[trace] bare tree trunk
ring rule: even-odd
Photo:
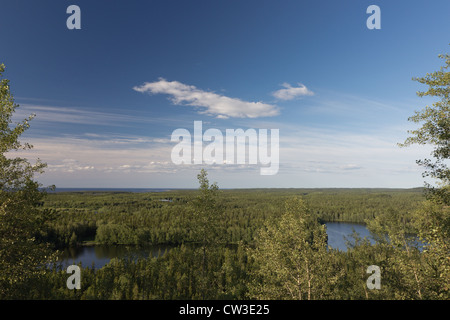
[[[308,287],[308,300],[311,300],[311,280],[309,266],[307,258],[306,261],[306,269],[307,273]]]
[[[365,294],[367,301],[369,298],[367,289],[367,285],[365,281],[363,285],[363,286]],[[361,266],[362,270],[362,273],[365,274],[365,272],[363,271],[365,271],[363,266]]]
[[[412,266],[415,279],[415,280],[417,284],[417,292],[419,296],[420,299],[422,299],[421,289],[421,285],[415,265],[415,264],[412,260]],[[407,245],[406,240],[404,240],[404,244],[406,249],[408,258],[410,259],[411,257],[409,249],[409,246]]]

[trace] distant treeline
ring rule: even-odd
[[[171,190],[173,191],[143,193],[98,191],[49,193],[40,206],[53,210],[53,220],[48,223],[48,227],[39,237],[59,247],[64,247],[79,244],[85,241],[94,241],[100,244],[181,244],[192,240],[192,228],[187,227],[191,218],[187,204],[195,197],[197,190]],[[279,217],[283,211],[285,200],[293,196],[300,196],[321,222],[347,222],[362,223],[390,210],[407,213],[415,210],[419,202],[424,200],[422,187],[413,189],[243,189],[221,190],[218,203],[224,212],[224,217],[220,222],[227,236],[226,242],[235,243],[242,241],[246,243],[251,242],[255,233],[267,219]]]

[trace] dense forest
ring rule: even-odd
[[[118,192],[72,192],[50,193],[41,204],[42,208],[52,209],[56,218],[49,222],[47,230],[40,236],[60,247],[79,244],[88,241],[100,244],[179,244],[193,241],[191,230],[187,224],[190,215],[188,203],[196,196],[197,190],[171,190],[173,191],[146,193]],[[221,190],[216,203],[224,213],[221,222],[221,227],[226,230],[227,243],[251,242],[255,233],[268,218],[281,216],[286,199],[297,196],[301,197],[319,220],[325,222],[347,222],[364,223],[368,219],[373,219],[377,214],[391,210],[408,213],[413,211],[424,198],[423,188],[414,189],[255,189]]]
[[[38,202],[38,207],[50,217],[34,236],[41,242],[50,243],[54,252],[60,252],[74,246],[93,245],[126,245],[171,244],[174,248],[157,257],[115,258],[102,268],[81,265],[82,283],[80,290],[69,290],[66,285],[68,274],[58,263],[58,257],[40,274],[23,282],[19,290],[10,292],[8,297],[28,299],[443,299],[449,299],[447,279],[440,276],[442,267],[435,258],[435,247],[425,253],[407,236],[412,234],[428,239],[413,218],[421,214],[426,202],[423,188],[407,189],[247,189],[221,190],[214,184],[209,183],[206,170],[198,175],[200,186],[199,190],[173,190],[141,193],[109,191],[50,192]],[[349,243],[347,251],[339,251],[328,246],[324,223],[331,221],[365,223],[369,229],[380,236],[375,245],[355,234]],[[370,264],[381,267],[383,286],[378,290],[368,290],[366,283],[368,277],[367,268]]]
[[[346,299],[449,299],[447,279],[440,277],[441,271],[434,247],[423,253],[407,236],[412,232],[419,232],[420,226],[412,222],[414,216],[420,215],[425,202],[423,189],[277,189],[221,190],[208,183],[206,171],[199,175],[201,186],[199,190],[181,190],[147,193],[113,192],[74,192],[50,193],[40,203],[41,208],[50,211],[52,217],[39,236],[61,250],[73,245],[117,244],[139,245],[161,243],[178,244],[160,257],[116,258],[100,269],[81,265],[82,283],[80,290],[69,290],[66,286],[68,274],[56,261],[37,277],[28,279],[12,296],[16,298],[35,299]],[[373,244],[355,234],[346,252],[327,247],[325,221],[348,221],[364,223],[375,233],[386,235]],[[366,271],[371,264],[381,267],[382,287],[378,290],[369,290],[366,283],[369,276]]]

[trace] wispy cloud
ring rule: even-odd
[[[267,186],[338,186],[342,187],[393,186],[421,186],[420,168],[415,164],[415,159],[421,158],[428,151],[418,147],[403,149],[397,147],[396,143],[399,139],[397,130],[392,129],[375,136],[368,133],[362,134],[331,129],[327,130],[305,126],[285,126],[280,128],[283,133],[280,140],[280,170],[278,175],[260,182]],[[57,181],[67,186],[81,185],[97,187],[99,183],[114,186],[153,186],[158,187],[158,183],[172,182],[176,187],[180,185],[181,176],[189,183],[195,180],[195,174],[204,165],[174,165],[170,158],[174,143],[167,138],[162,138],[120,134],[112,136],[104,134],[87,133],[77,136],[33,138],[29,141],[36,147],[32,150],[20,151],[21,155],[30,159],[39,158],[48,164],[44,180],[51,184]],[[259,180],[258,167],[253,165],[217,165],[205,166],[216,178],[225,183],[223,187],[243,186],[246,181]],[[240,181],[238,186],[231,176]]]
[[[289,83],[283,83],[282,86],[286,89],[281,89],[274,92],[273,91],[273,96],[279,99],[284,100],[292,100],[299,97],[306,96],[310,96],[315,94],[307,88],[307,87],[302,84],[297,84],[300,86],[296,87],[292,87]]]
[[[194,86],[181,83],[177,81],[168,81],[162,78],[155,82],[147,82],[140,86],[136,86],[133,88],[136,92],[155,94],[167,94],[171,96],[171,101],[175,104],[179,105],[184,104],[190,106],[205,108],[198,113],[215,116],[218,118],[248,118],[269,117],[279,115],[279,109],[274,105],[258,102],[250,102],[241,100],[237,98],[233,98],[218,94],[210,91],[206,91],[199,89]]]
[[[430,152],[429,148],[415,146],[408,148],[399,148],[396,144],[402,137],[401,131],[394,127],[390,128],[386,127],[375,135],[370,132],[360,133],[342,130],[315,128],[303,126],[294,127],[286,126],[283,130],[284,134],[280,140],[280,173],[288,173],[293,176],[305,173],[316,173],[325,174],[330,184],[335,184],[339,186],[351,186],[352,178],[365,178],[357,182],[362,186],[373,185],[383,186],[399,186],[403,183],[414,181],[412,185],[421,186],[421,168],[416,165],[415,161]],[[319,181],[321,176],[314,176]],[[399,181],[398,176],[403,176]]]
[[[112,137],[109,139],[100,135],[93,135],[88,134],[84,136],[76,137],[33,138],[29,140],[35,147],[30,150],[15,152],[15,154],[31,159],[39,158],[48,164],[47,173],[63,174],[82,172],[91,172],[91,175],[97,177],[103,173],[122,173],[132,171],[138,173],[158,172],[160,173],[176,167],[170,162],[170,155],[172,144],[169,139],[152,138],[132,136],[128,137]]]
[[[52,164],[48,165],[48,170],[51,171],[61,172],[72,173],[79,171],[90,171],[95,169],[95,167],[91,165],[81,165],[79,161],[74,159],[64,159],[57,164]]]
[[[320,99],[314,99],[313,105],[294,111],[300,116],[315,114],[324,116],[331,114],[333,119],[339,117],[363,119],[360,125],[349,126],[345,121],[330,121],[319,125],[306,121],[282,121],[281,117],[252,119],[246,118],[233,119],[233,128],[280,128],[280,167],[279,174],[263,180],[258,173],[259,167],[250,165],[210,165],[206,167],[215,177],[222,187],[252,186],[319,187],[327,186],[346,187],[367,187],[372,186],[397,187],[420,186],[422,182],[421,169],[414,161],[426,156],[430,150],[420,147],[398,148],[396,143],[404,140],[408,126],[399,122],[381,121],[387,117],[401,119],[406,107],[400,104],[369,100],[359,97],[339,95],[330,97],[320,94]],[[23,151],[21,155],[31,159],[39,158],[48,164],[44,180],[51,184],[91,186],[107,185],[112,186],[186,186],[195,183],[195,176],[201,165],[174,165],[170,158],[174,144],[169,138],[170,131],[147,132],[146,136],[138,132],[125,133],[120,129],[96,130],[97,126],[85,128],[90,131],[74,134],[66,132],[55,135],[34,136],[29,142],[35,146],[35,150]],[[107,124],[118,126],[125,122],[136,125],[148,119],[132,113],[127,117],[117,113],[96,112],[84,109],[25,105],[24,113],[38,112],[38,119],[43,119],[43,128],[50,125],[46,122]],[[220,120],[218,129],[223,131],[228,127]]]
[[[27,104],[21,104],[14,116],[15,119],[20,120],[32,114],[36,114],[36,118],[33,123],[33,127],[37,123],[59,123],[87,125],[93,125],[129,127],[137,123],[162,123],[163,121],[168,123],[181,122],[175,118],[158,118],[146,116],[142,116],[141,114],[130,114],[130,110],[126,113],[112,112],[102,112],[87,110],[83,108],[74,108],[54,106]]]

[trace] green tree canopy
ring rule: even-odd
[[[438,56],[445,61],[445,65],[440,68],[440,70],[432,73],[427,73],[425,77],[414,78],[412,79],[428,86],[428,91],[421,91],[416,94],[420,97],[428,96],[440,99],[431,105],[433,106],[426,106],[422,111],[416,111],[414,115],[408,119],[415,123],[423,123],[419,129],[407,131],[413,136],[408,137],[404,143],[399,146],[408,146],[414,144],[428,144],[434,147],[432,154],[434,161],[430,159],[417,160],[418,164],[426,168],[426,170],[423,175],[438,179],[441,185],[438,189],[429,186],[434,193],[439,195],[440,200],[448,204],[450,203],[449,187],[450,183],[450,170],[448,166],[448,160],[450,157],[450,74],[449,70],[450,64],[450,55],[446,54]]]
[[[29,122],[34,116],[28,117],[21,122],[14,124],[12,118],[14,113],[19,106],[15,103],[10,91],[9,80],[2,78],[6,67],[0,63],[0,298],[18,298],[27,291],[23,286],[28,278],[38,276],[44,272],[43,264],[49,261],[51,253],[47,245],[38,243],[36,237],[42,229],[50,212],[37,209],[37,205],[42,199],[45,193],[40,190],[40,184],[34,180],[34,175],[43,171],[46,165],[38,160],[33,165],[26,159],[12,156],[11,152],[32,148],[31,144],[19,142],[19,137],[29,126]]]
[[[198,196],[193,199],[190,203],[190,210],[192,214],[191,218],[188,224],[194,241],[200,244],[199,252],[201,256],[201,277],[199,281],[199,285],[203,294],[203,298],[207,297],[209,292],[213,289],[214,277],[213,273],[218,270],[208,269],[209,261],[217,252],[217,246],[224,242],[224,229],[222,223],[223,215],[223,211],[218,203],[219,188],[216,183],[210,185],[206,170],[202,169],[197,178],[200,186]]]
[[[320,224],[314,214],[310,211],[302,200],[298,198],[286,200],[285,212],[279,219],[267,222],[265,227],[261,229],[255,240],[255,246],[250,255],[255,264],[252,274],[253,278],[249,285],[250,294],[252,298],[263,299],[285,299],[302,300],[325,299],[330,292],[329,288],[333,282],[329,262],[330,256],[327,251],[327,236],[325,226]]]
[[[438,56],[446,61],[439,71],[427,73],[425,77],[413,78],[417,81],[428,86],[428,90],[417,93],[419,97],[429,96],[439,99],[431,106],[427,106],[422,110],[415,113],[409,120],[418,123],[423,123],[419,129],[408,131],[412,135],[400,146],[408,146],[412,144],[427,144],[433,146],[432,154],[434,161],[429,159],[417,160],[418,164],[424,166],[426,170],[423,175],[431,177],[438,180],[438,187],[428,184],[429,198],[415,214],[414,223],[417,234],[425,244],[423,252],[418,259],[411,259],[411,254],[407,251],[407,257],[412,263],[419,298],[429,297],[443,299],[448,299],[450,278],[450,170],[448,161],[450,156],[450,55],[446,54]],[[399,231],[393,233],[398,235]]]

